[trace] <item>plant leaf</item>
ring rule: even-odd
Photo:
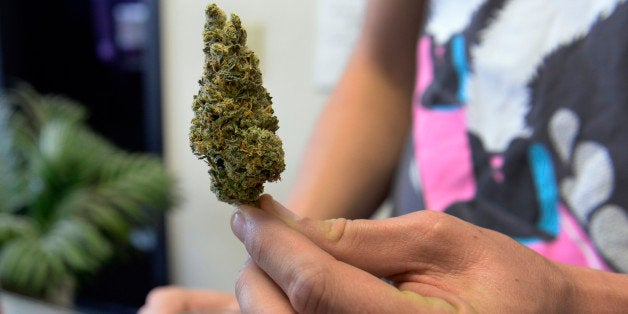
[[[16,238],[36,238],[38,233],[37,231],[37,227],[32,219],[7,213],[0,213],[0,246],[9,241]]]

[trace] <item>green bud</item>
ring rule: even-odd
[[[190,131],[190,143],[192,150],[197,157],[206,161],[210,167],[211,189],[221,201],[234,204],[257,204],[265,182],[279,180],[281,172],[285,169],[284,154],[281,140],[275,133],[278,128],[278,120],[273,112],[271,97],[262,84],[262,77],[257,56],[246,45],[246,32],[242,25],[239,17],[233,13],[227,22],[225,14],[217,5],[211,4],[206,9],[206,22],[203,34],[205,60],[203,73],[198,94],[194,96],[192,107],[194,114]]]

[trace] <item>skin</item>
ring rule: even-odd
[[[452,216],[432,211],[423,211],[384,220],[350,220],[344,219],[316,220],[298,217],[269,196],[263,196],[260,203],[262,209],[245,206],[236,211],[232,220],[232,228],[237,237],[244,243],[251,258],[240,274],[236,286],[236,294],[242,311],[247,313],[270,308],[274,309],[273,313],[315,313],[324,312],[397,313],[450,312],[473,313],[618,313],[628,308],[628,275],[612,273],[565,265],[551,261],[502,234],[470,224]],[[379,278],[386,278],[391,284],[384,282]]]
[[[334,217],[357,218],[367,217],[376,210],[386,195],[411,125],[411,101],[414,85],[416,43],[423,18],[423,1],[389,0],[369,1],[361,36],[341,80],[329,99],[312,137],[294,189],[288,202],[288,207],[305,217],[325,219]]]
[[[190,289],[179,287],[159,287],[151,291],[147,296],[145,305],[139,310],[139,314],[169,314],[189,312],[211,309],[221,310],[227,313],[232,312],[239,312],[239,307],[236,300],[232,294],[224,293],[212,290]]]
[[[490,312],[510,313],[525,312],[619,312],[628,307],[628,276],[554,263],[500,233],[477,227],[445,214],[426,211],[378,221],[337,219],[321,220],[336,217],[367,218],[379,205],[386,195],[411,122],[411,101],[414,80],[416,40],[422,23],[425,1],[387,0],[371,0],[369,4],[361,38],[338,86],[332,94],[313,135],[294,189],[287,203],[292,212],[265,195],[260,202],[261,209],[244,206],[235,212],[232,224],[233,231],[245,245],[251,257],[242,270],[236,285],[237,300],[243,311],[256,313],[323,312]],[[178,288],[162,288],[158,294],[150,294],[143,313],[170,313],[236,306],[235,297],[209,290],[189,291]],[[160,306],[172,311],[157,312]],[[387,278],[393,285],[383,282],[382,277]]]
[[[232,231],[244,244],[250,256],[236,282],[237,305],[231,295],[202,291],[188,291],[171,288],[158,290],[150,295],[146,306],[140,313],[178,313],[183,311],[217,309],[240,310],[245,313],[316,313],[320,312],[407,313],[619,313],[628,307],[628,275],[605,272],[553,262],[502,234],[470,224],[452,216],[432,211],[422,211],[398,217],[381,220],[314,219],[301,218],[265,194],[260,201],[260,208],[244,206],[235,211],[232,220]]]

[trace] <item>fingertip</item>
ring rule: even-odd
[[[286,223],[289,223],[297,221],[301,219],[301,217],[297,215],[284,206],[269,195],[264,193],[260,199],[260,208],[265,211],[270,213],[279,218]]]
[[[265,210],[268,208],[274,207],[273,206],[275,202],[273,198],[270,194],[264,194],[260,196],[259,203],[260,208]]]

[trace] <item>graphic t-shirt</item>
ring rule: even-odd
[[[624,0],[446,0],[432,3],[430,19],[417,47],[417,76],[413,107],[412,167],[406,167],[420,188],[424,208],[445,212],[476,224],[507,234],[547,257],[560,262],[628,273],[628,2]],[[417,208],[400,208],[402,212]]]

